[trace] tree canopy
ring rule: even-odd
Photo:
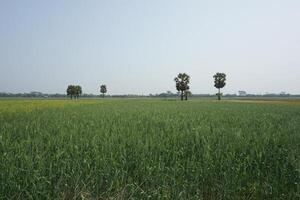
[[[70,97],[72,100],[74,96],[75,100],[76,98],[77,100],[82,93],[82,89],[81,86],[77,85],[69,85],[67,88],[67,95],[70,96]]]
[[[218,95],[218,100],[221,100],[221,97],[222,93],[220,93],[220,89],[224,87],[226,84],[226,74],[224,73],[218,73],[220,72],[216,73],[213,77],[215,79],[214,82],[214,88],[215,86],[218,90],[217,97]]]
[[[176,88],[180,93],[181,91],[181,100],[183,100],[183,96],[185,96],[185,100],[187,100],[188,92],[187,92],[190,88],[188,84],[189,84],[190,80],[190,76],[185,73],[179,73],[175,79],[174,79],[176,83]]]
[[[101,92],[104,98],[104,94],[107,92],[107,88],[106,85],[101,85],[100,88],[100,94]]]

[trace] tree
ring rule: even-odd
[[[82,93],[82,89],[81,86],[77,85],[76,87],[75,85],[75,92],[74,90],[75,96],[75,97],[77,100]]]
[[[216,95],[218,96],[218,100],[221,100],[221,97],[222,93],[220,93],[220,89],[224,87],[226,85],[225,80],[226,82],[226,74],[224,73],[218,73],[220,72],[216,73],[213,77],[215,79],[214,82],[214,88],[215,86],[218,90],[218,93]]]
[[[69,85],[67,89],[67,95],[70,96],[71,99],[73,99],[73,97],[75,94],[75,86],[73,85]]]
[[[69,85],[67,89],[67,95],[71,97],[69,98],[73,99],[74,96],[75,99],[79,99],[77,98],[82,94],[82,90],[81,86],[77,85],[76,86],[74,85]]]
[[[174,80],[176,83],[176,88],[181,94],[181,99],[182,101],[185,93],[185,100],[187,100],[188,93],[187,92],[189,89],[189,85],[188,85],[190,81],[190,76],[185,73],[179,73],[175,79]]]
[[[101,85],[100,88],[100,94],[101,92],[104,99],[104,95],[107,91],[106,85]]]

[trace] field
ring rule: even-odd
[[[171,100],[149,99],[123,99],[65,100],[2,100],[0,106],[0,199],[300,199],[300,101],[231,101],[193,100],[185,102]]]

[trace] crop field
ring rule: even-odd
[[[61,100],[33,100],[1,99],[0,104],[0,199],[300,199],[300,101],[256,101],[230,101],[198,100],[184,101],[153,99],[125,99]]]

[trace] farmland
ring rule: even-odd
[[[300,101],[233,101],[193,100],[185,102],[172,100],[150,99],[115,99],[71,100],[2,100],[0,102],[0,199],[201,199],[296,199],[300,197]]]

